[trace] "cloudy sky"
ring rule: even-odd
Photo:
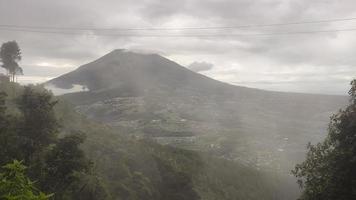
[[[356,18],[356,1],[352,0],[186,0],[84,0],[62,0],[58,1],[38,0],[0,0],[0,42],[15,40],[19,43],[23,53],[21,64],[26,75],[20,78],[23,83],[43,81],[70,71],[115,49],[127,49],[158,53],[198,72],[219,80],[234,84],[271,90],[331,94],[346,94],[350,80],[356,77],[356,32],[349,29],[356,29],[356,19],[321,23],[305,23],[290,25],[262,26],[268,24],[279,24],[338,19]],[[293,34],[282,34],[286,33],[305,32],[328,31],[323,33]],[[347,30],[349,31],[327,32],[330,30]],[[234,28],[213,28],[211,27],[236,27]],[[58,29],[48,29],[48,27],[57,27]],[[246,27],[240,27],[245,25],[253,25]]]

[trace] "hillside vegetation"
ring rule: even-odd
[[[62,99],[56,99],[52,96],[50,102],[58,101],[54,107],[55,119],[60,125],[58,132],[58,139],[62,140],[74,132],[87,135],[81,148],[91,163],[85,176],[80,176],[80,188],[72,188],[71,195],[78,199],[162,199],[166,200],[197,199],[286,199],[286,193],[281,193],[284,189],[277,190],[278,178],[268,175],[264,173],[237,163],[193,151],[160,145],[149,139],[140,139],[98,123],[89,120],[75,112],[70,104]],[[12,83],[8,84],[0,84],[0,91],[7,92],[6,103],[6,110],[7,116],[19,117],[23,115],[19,108],[18,99],[23,97],[24,91],[30,90],[34,97],[49,93],[39,86],[25,89]],[[43,190],[54,193],[54,199],[66,199],[70,195],[62,195],[52,188],[45,188],[46,184],[38,186]],[[30,174],[33,180],[38,180],[40,175]],[[28,162],[29,167],[36,169],[36,166]],[[9,149],[1,148],[2,154]],[[73,168],[73,173],[81,171]],[[60,190],[67,193],[68,191]]]
[[[178,64],[157,54],[143,54],[120,50],[115,50],[100,58],[82,66],[73,71],[45,83],[58,88],[70,88],[74,85],[80,85],[88,89],[78,92],[65,94],[61,97],[74,104],[76,110],[90,119],[104,123],[121,132],[140,137],[152,138],[162,144],[167,144],[186,149],[206,152],[230,160],[236,160],[247,166],[262,169],[276,170],[283,174],[288,174],[297,162],[303,160],[306,152],[305,147],[308,142],[317,143],[324,137],[330,115],[346,104],[347,98],[343,96],[319,95],[273,92],[230,85],[212,79],[189,70]]]

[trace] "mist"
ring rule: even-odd
[[[356,68],[355,45],[356,2],[349,0],[341,2],[319,0],[315,1],[271,0],[267,1],[243,0],[193,0],[97,1],[75,2],[67,0],[52,2],[46,1],[0,0],[0,167],[0,198],[66,199],[191,200],[223,200],[244,199],[248,200],[325,199],[356,199],[352,183],[356,180],[354,165]],[[12,174],[20,174],[16,180]]]

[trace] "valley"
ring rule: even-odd
[[[89,118],[107,124],[116,129],[138,138],[152,138],[161,144],[170,145],[186,149],[207,152],[226,159],[238,161],[247,166],[253,166],[258,169],[276,170],[288,175],[295,164],[304,159],[305,149],[308,142],[315,143],[321,140],[326,134],[329,117],[348,102],[346,97],[341,96],[272,92],[230,85],[209,78],[191,71],[169,60],[154,54],[141,54],[120,50],[116,50],[93,62],[80,67],[76,70],[47,82],[60,88],[69,88],[73,85],[85,85],[90,91],[85,91],[65,94],[61,97],[75,104],[75,109]]]

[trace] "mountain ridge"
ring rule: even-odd
[[[210,86],[225,85],[229,85],[229,84],[214,80],[205,76],[191,71],[170,60],[156,54],[143,54],[119,50],[115,50],[96,60],[87,64],[81,66],[75,70],[47,82],[61,87],[70,88],[70,84],[86,84],[90,90],[95,90],[113,86],[113,80],[118,81],[122,80],[131,83],[129,84],[140,83],[140,87],[150,86],[152,87],[157,86],[158,82],[163,82],[172,87],[180,87],[184,84],[194,85],[193,79],[199,79]],[[110,81],[96,83],[91,83],[94,81],[100,76],[99,71],[102,70],[108,70],[106,77],[99,77]],[[135,82],[130,82],[133,78]],[[182,80],[179,80],[175,77],[178,77]],[[202,87],[202,85],[198,85],[198,87]],[[92,74],[96,73],[94,77]],[[81,76],[77,74],[82,74]]]
[[[217,80],[199,73],[190,70],[182,66],[177,63],[166,58],[158,54],[154,53],[140,53],[129,51],[125,49],[114,49],[114,50],[93,61],[86,64],[80,66],[74,70],[58,77],[51,79],[44,84],[53,84],[56,86],[66,89],[72,88],[74,84],[78,84],[83,83],[81,79],[73,80],[73,73],[83,73],[90,65],[90,70],[97,70],[103,68],[108,67],[108,65],[100,65],[101,61],[107,59],[119,61],[120,57],[127,55],[134,55],[135,57],[140,56],[148,57],[150,56],[161,59],[167,62],[173,63],[177,69],[179,68],[187,73],[193,74],[200,78],[207,80],[212,81],[224,86],[236,89],[251,90],[276,94],[293,94],[297,95],[320,96],[341,97],[345,97],[347,95],[310,93],[294,92],[277,91],[260,89],[237,85],[232,84]],[[131,68],[135,67],[131,64]],[[71,79],[68,84],[68,79]]]
[[[293,165],[304,158],[306,144],[310,142],[314,143],[319,141],[325,136],[329,117],[335,112],[346,104],[347,98],[343,96],[295,93],[276,92],[237,86],[221,82],[191,71],[170,60],[156,54],[142,54],[116,50],[69,73],[51,80],[47,84],[70,86],[75,84],[87,86],[89,91],[64,94],[63,97],[75,105],[77,111],[96,121],[103,122],[115,128],[140,137],[152,137],[165,144],[201,151],[207,151],[218,156],[234,160],[238,160],[258,168],[267,167],[289,172]]]

